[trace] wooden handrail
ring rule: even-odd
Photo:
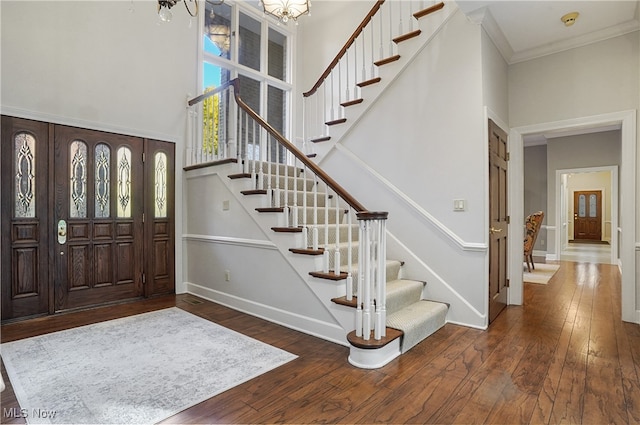
[[[264,128],[274,137],[299,160],[314,173],[341,198],[357,212],[361,212],[368,211],[358,201],[334,180],[323,170],[315,163],[311,160],[293,144],[288,140],[244,102],[240,96],[238,79],[234,79],[228,83],[234,87],[234,96],[237,104]]]
[[[303,97],[308,97],[314,94],[338,63],[340,60],[346,53],[348,49],[353,43],[380,8],[385,0],[377,0],[376,3],[342,48],[320,77],[313,87],[307,92],[303,93]]]
[[[233,80],[232,80],[210,91],[196,97],[188,101],[188,105],[191,106],[204,100],[207,98],[219,93],[225,90],[229,87],[233,85]]]

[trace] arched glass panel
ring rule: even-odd
[[[36,176],[35,174],[36,142],[35,138],[31,135],[26,133],[19,133],[14,137],[15,167],[15,191],[14,210],[16,218],[35,218],[35,213]]]
[[[155,153],[155,193],[154,197],[155,209],[155,218],[163,218],[167,217],[167,155],[161,152]]]
[[[578,216],[582,218],[586,216],[586,199],[585,195],[579,195],[578,204]]]
[[[106,144],[100,144],[96,145],[95,156],[95,218],[106,218],[110,217],[110,149]]]
[[[117,178],[117,187],[118,201],[117,218],[131,218],[131,150],[126,147],[120,147],[117,152],[117,169],[118,173]]]
[[[595,194],[591,194],[589,197],[589,217],[593,218],[598,216],[597,215],[597,198]]]
[[[70,218],[87,218],[87,146],[84,142],[75,140],[71,143],[70,150]]]

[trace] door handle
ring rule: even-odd
[[[57,225],[57,229],[58,243],[63,246],[66,242],[67,238],[67,224],[65,220],[59,220]]]
[[[497,229],[493,227],[492,228],[491,226],[490,231],[491,234],[498,233],[502,232],[502,229]]]

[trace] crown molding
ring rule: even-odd
[[[622,24],[593,32],[577,37],[567,39],[535,48],[513,53],[507,60],[508,64],[513,64],[530,60],[584,46],[637,31],[640,30],[640,21],[635,19]]]

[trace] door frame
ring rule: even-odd
[[[523,240],[524,208],[523,137],[528,134],[571,129],[587,129],[619,124],[621,130],[620,199],[624,199],[619,211],[624,228],[620,235],[620,261],[624,267],[620,269],[622,277],[621,291],[622,321],[640,323],[640,309],[636,305],[637,290],[636,283],[636,213],[636,139],[637,135],[636,120],[636,109],[618,112],[530,125],[512,128],[509,136],[511,157],[509,202],[512,215],[510,238],[514,247]],[[523,284],[520,258],[514,255],[511,259],[511,278],[510,304],[523,304]]]
[[[617,264],[620,268],[620,262],[618,259],[618,248],[619,244],[618,225],[619,191],[618,166],[603,166],[599,167],[591,167],[568,169],[556,170],[556,177],[555,181],[556,191],[556,206],[555,217],[556,228],[561,229],[556,232],[555,245],[556,257],[547,259],[555,260],[559,260],[562,250],[567,246],[568,240],[565,220],[568,220],[567,212],[568,206],[563,196],[568,196],[566,187],[561,191],[562,182],[565,176],[569,174],[585,173],[590,172],[605,172],[607,171],[611,173],[611,183],[609,188],[604,188],[611,191],[611,264]],[[561,223],[559,227],[557,223]],[[601,188],[594,188],[598,190]]]

